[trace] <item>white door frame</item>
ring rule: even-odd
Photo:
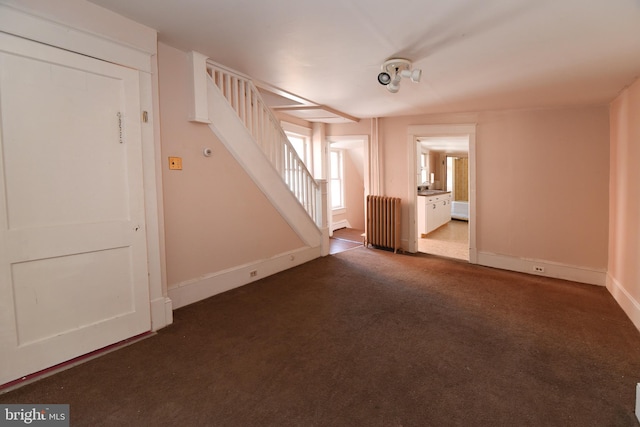
[[[418,238],[416,218],[417,214],[417,191],[419,170],[417,166],[418,160],[418,137],[454,136],[468,136],[469,140],[469,262],[477,265],[476,226],[476,124],[440,124],[438,125],[417,125],[409,126],[407,143],[409,179],[408,180],[407,199],[409,203],[409,221],[408,252],[415,253],[418,247]]]

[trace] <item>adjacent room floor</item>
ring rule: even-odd
[[[418,238],[418,251],[424,253],[458,259],[469,261],[469,222],[460,220],[453,220],[430,233],[424,238]]]
[[[330,239],[330,254],[334,254],[358,247],[363,245],[363,236],[364,230],[348,228],[344,228],[333,231],[333,235]]]
[[[467,221],[453,220],[429,234],[424,238],[418,238],[418,251],[424,253],[468,261],[469,257],[469,226]],[[330,254],[335,254],[358,247],[363,245],[363,236],[364,230],[348,228],[343,228],[334,231],[330,241]]]

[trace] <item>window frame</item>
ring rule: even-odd
[[[303,152],[302,156],[299,151],[296,149],[296,152],[303,162],[307,169],[312,175],[314,174],[313,167],[312,133],[312,129],[284,121],[281,121],[281,126],[286,136],[289,137],[299,138],[303,140]]]
[[[346,209],[345,203],[344,180],[344,150],[340,149],[332,148],[330,150],[330,165],[329,182],[331,190],[331,206],[332,212],[337,213]],[[334,181],[338,181],[340,187],[339,202],[338,206],[335,205]],[[333,153],[337,154],[338,166],[337,165],[338,178],[334,178],[334,166]]]

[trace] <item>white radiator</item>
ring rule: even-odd
[[[454,219],[466,220],[467,222],[469,219],[469,207],[468,202],[452,201],[451,204],[451,217]]]

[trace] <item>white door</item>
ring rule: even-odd
[[[150,318],[143,194],[138,71],[0,33],[0,385],[149,330]]]

